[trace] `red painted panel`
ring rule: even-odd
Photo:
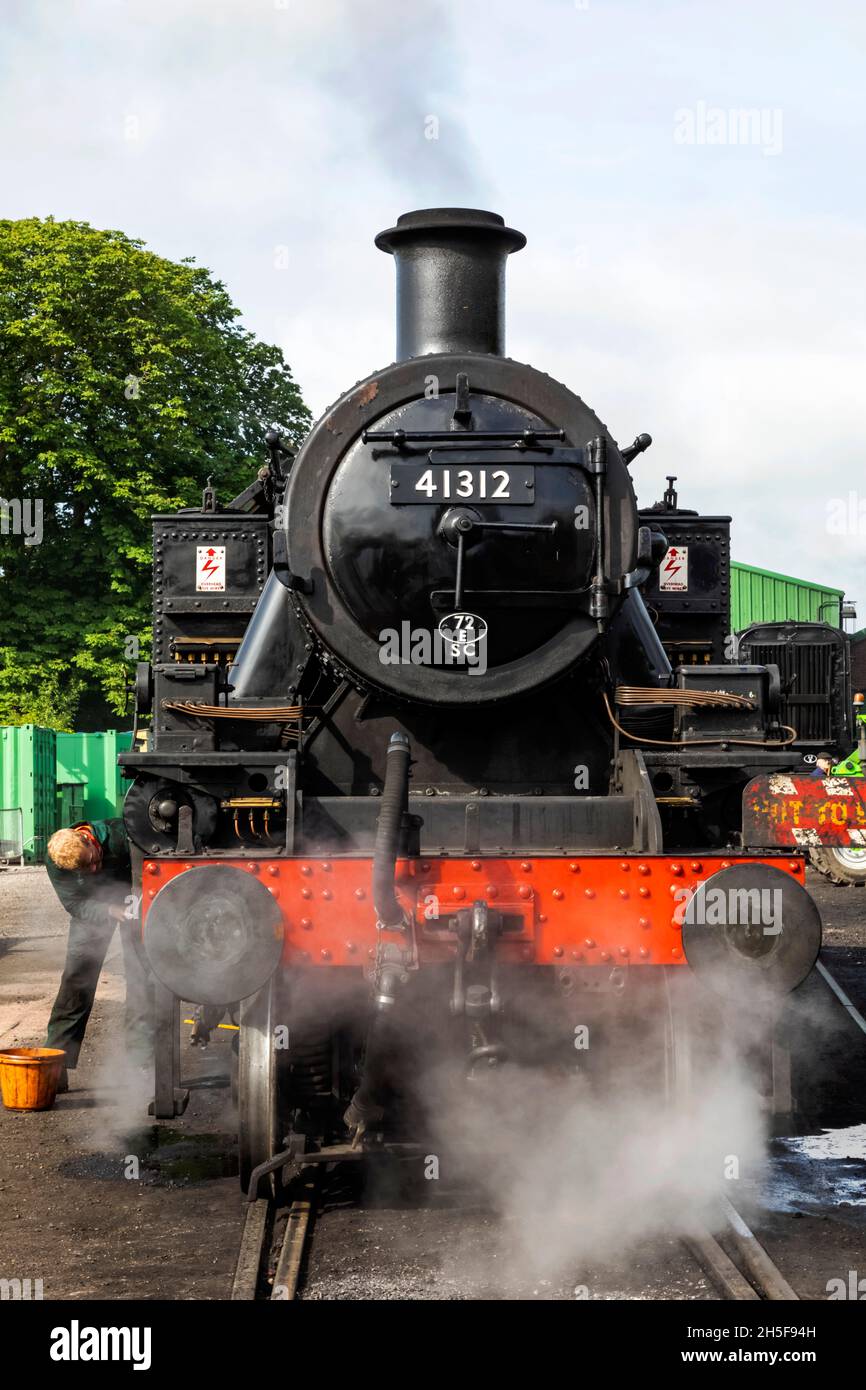
[[[456,951],[455,938],[448,928],[448,914],[484,898],[492,909],[501,909],[516,927],[499,938],[497,952],[504,961],[539,964],[668,965],[684,963],[680,926],[674,915],[697,885],[719,870],[739,862],[766,862],[804,878],[802,857],[761,859],[715,855],[698,857],[652,856],[485,858],[455,858],[400,861],[396,888],[405,907],[414,915],[420,964],[451,960]],[[306,959],[311,964],[360,966],[375,953],[377,936],[372,898],[372,859],[298,859],[146,861],[144,867],[143,917],[160,888],[186,870],[218,862],[258,876],[281,906],[286,924],[284,962]]]

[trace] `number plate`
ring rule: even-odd
[[[425,503],[442,504],[465,502],[499,505],[531,504],[534,500],[534,465],[460,465],[392,463],[390,472],[391,504],[398,505]]]

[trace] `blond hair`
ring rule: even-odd
[[[66,870],[77,870],[87,866],[91,860],[90,848],[81,836],[71,829],[61,829],[54,833],[48,841],[47,850],[48,856],[57,867]]]

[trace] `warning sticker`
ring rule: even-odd
[[[669,547],[659,569],[659,590],[669,592],[688,592],[688,546],[683,547]]]
[[[196,576],[196,591],[226,591],[226,546],[198,546],[197,551]]]

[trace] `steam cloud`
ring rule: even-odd
[[[346,0],[324,0],[306,20],[312,28],[309,56],[313,76],[325,95],[342,104],[349,102],[353,113],[367,124],[369,151],[377,156],[399,187],[416,189],[427,205],[455,198],[455,189],[472,189],[476,198],[486,196],[487,184],[471,137],[460,113],[459,59],[453,9],[442,0],[417,0],[408,7],[397,0],[374,0],[359,4]],[[431,139],[427,122],[432,117],[439,121],[438,135]]]
[[[652,1086],[643,1059],[636,1068],[613,1066],[602,1085],[594,1085],[582,1074],[570,1076],[509,1063],[464,1084],[436,1069],[429,1084],[431,1130],[441,1143],[442,1177],[466,1185],[499,1220],[504,1259],[501,1275],[506,1293],[533,1280],[584,1282],[593,1298],[592,1266],[626,1258],[648,1239],[687,1236],[701,1228],[720,1229],[719,1197],[724,1194],[737,1204],[742,1180],[762,1176],[766,1137],[766,1109],[745,1056],[759,1041],[761,1026],[746,999],[726,1032],[717,1036],[715,1048],[696,1048],[688,1093],[666,1100],[659,1068]],[[480,1277],[469,1243],[453,1255],[459,1276]],[[700,1033],[705,1000],[694,992],[688,1006],[690,1024]]]

